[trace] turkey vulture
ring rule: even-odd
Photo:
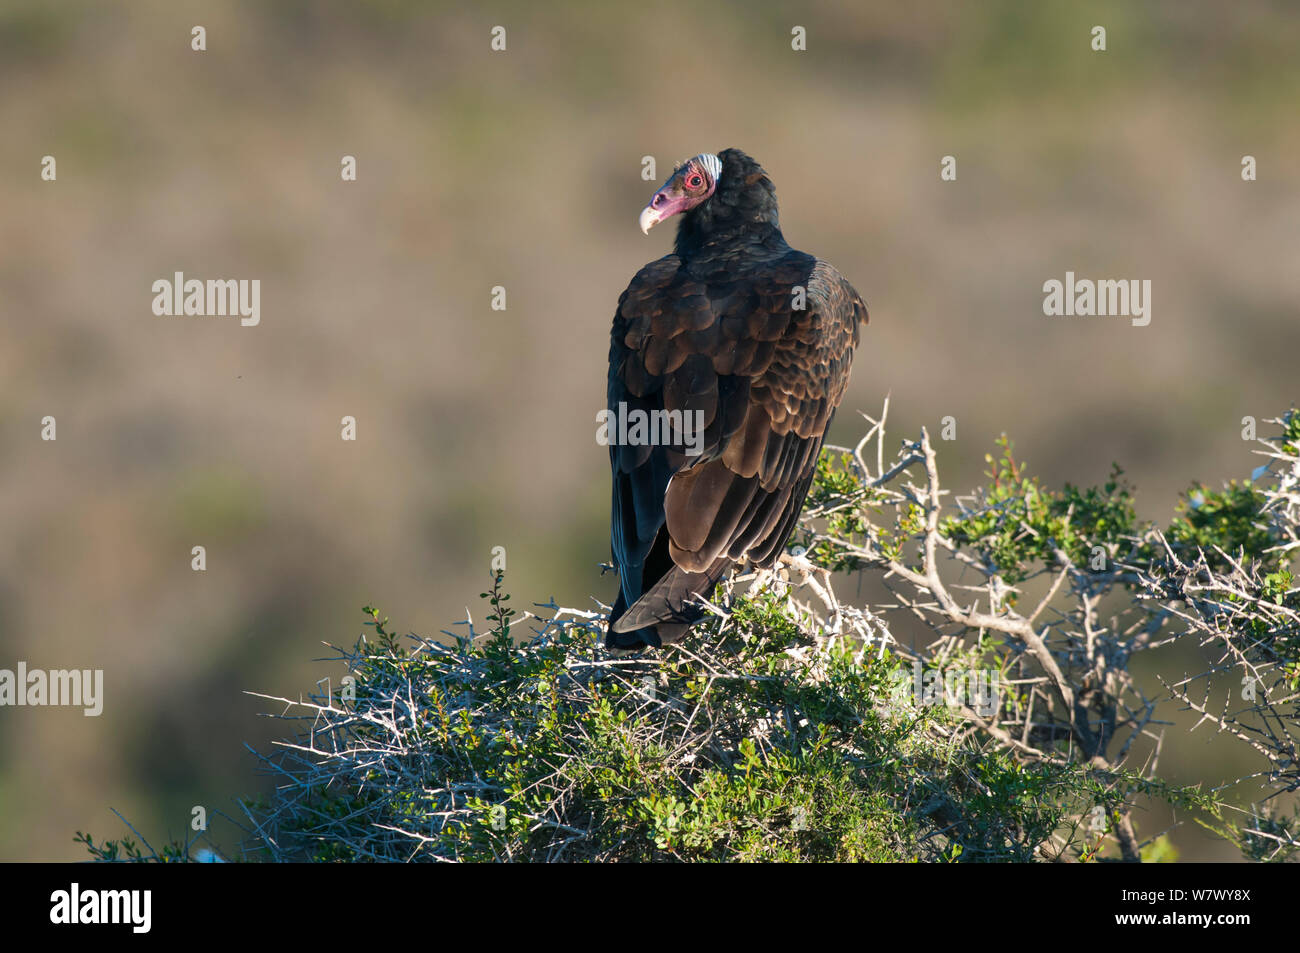
[[[612,474],[611,544],[621,586],[611,612],[606,645],[630,650],[674,641],[705,614],[701,604],[731,565],[745,557],[758,567],[774,566],[793,530],[810,485],[823,439],[848,383],[851,359],[868,312],[859,294],[830,264],[790,247],[780,232],[775,188],[762,166],[735,148],[699,155],[681,164],[640,214],[642,232],[675,215],[679,216],[674,252],[643,267],[620,297],[612,326],[606,414]]]

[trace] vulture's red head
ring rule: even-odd
[[[639,223],[642,231],[647,234],[653,226],[673,216],[693,209],[715,193],[722,170],[722,161],[714,154],[700,154],[679,165],[669,179],[653,196],[641,213]]]
[[[730,147],[717,154],[701,154],[681,164],[643,210],[639,220],[643,232],[671,217],[678,216],[678,229],[674,252],[686,259],[724,248],[736,241],[781,241],[775,190],[765,170],[752,158],[740,150]]]

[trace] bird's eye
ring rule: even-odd
[[[686,183],[689,188],[694,189],[701,187],[703,183],[703,177],[698,173],[692,173],[686,178]]]

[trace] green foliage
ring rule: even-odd
[[[1292,408],[1282,417],[1282,431],[1279,441],[1284,452],[1294,456],[1300,456],[1300,409]]]
[[[91,835],[78,831],[73,839],[75,843],[83,844],[93,860],[101,862],[133,862],[138,863],[155,862],[170,863],[185,862],[189,860],[189,854],[185,843],[174,841],[164,846],[160,853],[154,851],[146,845],[143,848],[128,837],[117,840],[107,839],[96,845]]]
[[[837,571],[852,571],[861,567],[862,560],[845,553],[843,545],[836,545],[832,540],[854,544],[865,542],[874,532],[883,546],[898,555],[893,537],[877,527],[882,509],[873,505],[872,492],[865,485],[855,467],[853,457],[846,453],[838,455],[824,450],[818,460],[805,507],[826,512],[823,538],[815,539],[811,529],[804,529],[801,539],[809,559],[819,566]]]
[[[1300,813],[1294,812],[1288,816],[1273,803],[1262,805],[1248,820],[1234,826],[1200,820],[1201,826],[1222,837],[1236,846],[1247,861],[1263,863],[1284,863],[1300,859]]]
[[[1275,546],[1279,541],[1266,509],[1268,495],[1259,483],[1232,481],[1217,491],[1201,483],[1194,483],[1184,494],[1177,507],[1177,514],[1166,533],[1171,546],[1182,555],[1203,550],[1208,566],[1216,571],[1232,571],[1231,557],[1243,558],[1258,565],[1266,572],[1273,573],[1285,569],[1286,554]],[[1300,455],[1300,411],[1291,408],[1281,419],[1282,428],[1275,441],[1283,453]],[[1276,482],[1276,474],[1267,474],[1267,486]]]
[[[1259,598],[1265,610],[1254,615],[1249,621],[1249,633],[1260,644],[1266,646],[1276,658],[1282,661],[1287,685],[1292,692],[1300,688],[1300,625],[1296,621],[1300,616],[1300,590],[1294,586],[1295,578],[1290,569],[1283,567],[1264,576]]]
[[[1142,862],[1147,863],[1176,863],[1179,858],[1179,851],[1173,844],[1167,834],[1161,834],[1150,845],[1142,849]]]
[[[1172,546],[1183,552],[1199,549],[1206,551],[1207,557],[1213,567],[1221,570],[1231,568],[1228,560],[1214,552],[1216,547],[1229,555],[1247,553],[1276,567],[1279,557],[1266,555],[1264,551],[1273,542],[1261,510],[1265,500],[1263,494],[1248,483],[1240,484],[1234,480],[1221,490],[1213,490],[1202,484],[1195,484],[1186,492],[1177,507],[1178,515],[1172,522],[1166,534]]]
[[[469,861],[506,859],[899,861],[923,858],[969,861],[1028,860],[1078,804],[1096,799],[1095,778],[1077,766],[1028,765],[955,736],[946,708],[918,708],[897,693],[911,672],[888,653],[862,653],[846,643],[801,656],[812,640],[770,591],[735,600],[729,622],[706,625],[701,644],[658,661],[603,659],[598,632],[580,625],[546,626],[541,636],[519,646],[510,637],[500,574],[485,597],[493,608],[493,631],[448,647],[426,642],[411,654],[357,647],[357,716],[345,725],[358,763],[298,777],[319,790],[260,822],[282,844],[296,842],[311,860],[415,857]],[[388,710],[399,699],[414,701],[413,716],[382,726],[367,714],[369,705]],[[405,833],[377,841],[378,829]]]
[[[1012,442],[1004,434],[996,443],[1002,449],[999,458],[987,454],[989,485],[979,493],[980,506],[970,514],[944,520],[940,531],[953,542],[971,547],[1010,583],[1022,582],[1039,565],[1058,565],[1058,551],[1077,566],[1092,566],[1095,547],[1103,547],[1107,566],[1136,527],[1136,518],[1131,487],[1122,479],[1123,471],[1114,463],[1109,480],[1101,487],[1080,489],[1067,482],[1060,492],[1044,488],[1038,478],[1027,476],[1024,464],[1015,461]]]
[[[1027,475],[1024,465],[1014,458],[1012,443],[1005,435],[998,440],[1000,456],[987,455],[989,484],[976,492],[977,506],[940,522],[940,533],[954,543],[968,547],[1011,584],[1022,581],[1042,565],[1058,565],[1058,551],[1077,565],[1088,566],[1094,561],[1095,547],[1102,547],[1108,565],[1126,546],[1137,525],[1132,491],[1117,464],[1104,486],[1081,489],[1068,483],[1059,491],[1044,488],[1038,478]],[[914,502],[897,507],[891,525],[881,523],[880,516],[887,511],[876,492],[864,484],[850,455],[822,454],[809,496],[810,506],[824,516],[825,524],[820,533],[806,532],[802,540],[813,563],[836,571],[855,570],[866,564],[864,559],[845,553],[843,544],[873,539],[883,555],[901,562],[910,542],[924,531],[924,510]]]
[[[1245,825],[1236,839],[1246,859],[1259,862],[1284,862],[1300,858],[1300,836],[1300,813],[1285,816],[1275,808],[1267,808]]]
[[[989,483],[950,509],[924,547],[934,494],[872,485],[854,454],[826,452],[818,462],[801,537],[811,565],[834,571],[884,565],[930,595],[945,669],[995,671],[1007,684],[987,724],[962,707],[918,698],[921,657],[872,642],[871,607],[844,610],[829,600],[825,617],[770,581],[742,596],[723,586],[712,601],[727,611],[707,617],[683,644],[629,658],[602,649],[603,619],[550,605],[550,616],[515,612],[499,571],[483,593],[488,627],[440,642],[396,635],[376,608],[364,607],[370,633],[338,656],[355,680],[349,693],[302,702],[304,735],[266,762],[278,776],[274,797],[245,807],[254,831],[245,855],[278,860],[987,861],[1100,858],[1122,841],[1129,859],[1176,861],[1177,851],[1167,837],[1141,843],[1129,826],[1135,799],[1156,799],[1193,812],[1256,860],[1294,856],[1295,821],[1258,811],[1249,825],[1226,826],[1220,794],[1172,785],[1107,758],[1122,727],[1139,735],[1154,711],[1128,680],[1127,657],[1175,614],[1191,633],[1222,640],[1235,664],[1300,688],[1300,594],[1280,538],[1295,538],[1272,485],[1194,486],[1165,535],[1136,519],[1132,490],[1117,465],[1102,487],[1050,489],[1026,472],[1005,435],[987,458]],[[989,612],[975,623],[919,562],[941,549],[985,576]],[[1077,606],[1049,624],[1017,625],[1015,585],[1043,574],[1064,581]],[[95,860],[184,860],[184,844],[145,854],[129,839],[99,843],[77,834]],[[1126,594],[1134,624],[1092,620],[1093,607],[1107,594]],[[928,443],[906,444],[896,472],[932,458]],[[1300,415],[1284,419],[1283,447],[1300,444]],[[1295,715],[1267,709],[1276,725]]]

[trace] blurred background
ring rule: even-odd
[[[1275,417],[1300,397],[1300,123],[1300,14],[1287,2],[727,2],[658,4],[350,2],[0,1],[0,667],[105,669],[105,710],[97,719],[69,709],[0,708],[0,860],[85,859],[72,834],[127,835],[111,806],[156,844],[186,834],[192,805],[233,812],[233,799],[268,790],[244,744],[264,750],[286,727],[260,714],[279,710],[245,691],[296,697],[339,668],[316,660],[362,633],[362,605],[376,604],[398,630],[434,635],[479,606],[493,546],[505,546],[514,605],[548,600],[590,609],[614,592],[596,565],[609,559],[607,451],[593,439],[604,396],[609,323],[619,294],[640,265],[670,250],[672,227],[640,235],[636,215],[658,183],[641,180],[642,156],[655,156],[661,181],[679,159],[736,145],[763,162],[777,186],[788,241],[834,263],[869,301],[871,317],[832,439],[852,444],[888,393],[897,438],[955,415],[959,439],[940,447],[945,484],[973,487],[1000,432],[1047,482],[1099,483],[1117,460],[1137,485],[1140,515],[1165,523],[1187,482],[1246,477],[1258,461],[1240,437],[1242,416]],[[1066,274],[1152,280],[1152,321],[1044,317],[1042,283]],[[262,321],[153,316],[151,283],[178,270],[193,278],[260,278]],[[1161,755],[1169,779],[1220,781],[1261,767],[1180,717]],[[1190,823],[1171,835],[1184,860],[1234,859],[1235,853]],[[1173,819],[1155,811],[1137,821],[1146,837]],[[1259,181],[1242,182],[1241,157],[1257,157]],[[357,182],[340,180],[341,156],[357,157]],[[57,158],[57,182],[40,180],[41,156]],[[942,156],[957,157],[958,180],[940,181]],[[342,416],[356,416],[358,441],[340,440]],[[193,545],[207,547],[207,572],[190,570]],[[57,442],[39,439],[43,416],[57,418]],[[206,27],[207,52],[190,50],[192,26]],[[1092,52],[1090,29],[1107,27],[1107,51]],[[494,25],[506,27],[507,50],[489,48]],[[807,51],[791,51],[793,26],[806,28]],[[507,311],[490,309],[495,285],[507,288]],[[1200,662],[1166,656],[1174,676]]]

